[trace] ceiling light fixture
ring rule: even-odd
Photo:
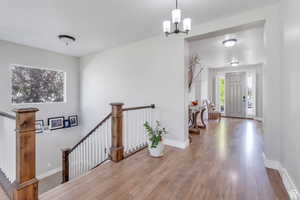
[[[171,21],[169,20],[164,21],[163,24],[163,30],[166,36],[168,36],[172,34],[176,34],[183,33],[188,34],[191,29],[191,19],[189,18],[185,18],[183,21],[183,30],[184,31],[180,30],[179,25],[181,21],[181,11],[182,10],[178,9],[178,0],[176,0],[176,9],[173,9],[172,12],[172,22],[175,26],[175,30],[173,31],[171,31]]]
[[[236,45],[237,41],[237,39],[229,39],[225,40],[222,42],[225,47],[232,47]]]
[[[240,64],[238,60],[232,60],[230,63],[231,66],[234,67],[239,66],[239,64]]]
[[[60,41],[61,41],[67,46],[68,46],[76,41],[77,40],[73,37],[69,35],[59,35],[58,37]]]

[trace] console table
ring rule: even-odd
[[[204,113],[206,109],[206,106],[190,106],[189,109],[189,131],[192,133],[196,133],[200,134],[200,129],[205,129],[206,127],[206,125],[204,121]],[[200,114],[200,126],[198,122],[199,117]]]

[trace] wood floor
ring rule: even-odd
[[[276,196],[279,200],[289,200],[289,197],[287,192],[284,186],[284,184],[280,175],[278,171],[276,170],[267,168],[267,173],[271,184],[274,192]]]
[[[39,200],[126,200],[130,199],[139,200],[230,200],[270,200],[277,199],[274,194],[263,163],[262,154],[262,141],[260,133],[261,129],[258,123],[250,120],[230,119],[222,119],[220,123],[216,122],[209,122],[207,131],[202,131],[200,136],[193,136],[193,141],[189,148],[183,150],[171,147],[167,147],[163,158],[152,158],[148,156],[147,150],[142,151],[119,163],[114,163],[110,162],[95,169],[86,176],[80,177],[66,184],[60,186],[41,195]]]

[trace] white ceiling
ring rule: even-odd
[[[170,18],[170,11],[174,6],[176,0],[87,0],[5,0],[0,0],[0,39],[58,52],[70,55],[79,56],[98,51],[150,37],[154,35],[161,34],[161,24],[163,20]],[[179,4],[185,16],[191,17],[194,25],[209,20],[219,17],[228,15],[245,10],[263,6],[278,1],[276,0],[179,0]],[[76,44],[70,47],[66,47],[56,39],[58,34],[71,34],[77,38]]]
[[[214,68],[230,66],[229,64],[232,59],[237,59],[240,63],[240,65],[251,65],[265,62],[264,49],[264,30],[263,26],[257,27],[237,32],[214,37],[191,41],[190,44],[190,54],[193,55],[198,54],[201,60],[201,64],[205,66],[210,68]],[[222,43],[223,41],[232,38],[236,38],[238,41],[235,47],[226,48]]]

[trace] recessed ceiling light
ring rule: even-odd
[[[73,37],[69,35],[59,35],[58,37],[60,41],[61,41],[67,46],[68,46],[76,41],[77,40]]]
[[[235,67],[239,65],[240,64],[239,61],[235,60],[234,60],[230,62],[230,65],[233,67]]]
[[[236,45],[237,41],[237,39],[229,39],[225,40],[222,42],[225,47],[232,47]]]

